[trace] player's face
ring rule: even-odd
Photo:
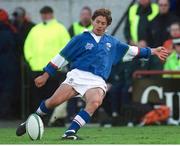
[[[107,26],[107,22],[106,17],[102,16],[97,16],[99,17],[96,17],[92,24],[93,24],[93,32],[97,35],[99,36],[103,35],[108,25]]]

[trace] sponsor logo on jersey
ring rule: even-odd
[[[94,46],[95,45],[91,43],[87,43],[85,47],[86,50],[91,50]]]

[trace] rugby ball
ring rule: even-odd
[[[36,114],[31,114],[28,118],[26,122],[26,131],[29,136],[31,140],[40,140],[42,138],[44,131],[44,126],[42,121],[40,117]]]

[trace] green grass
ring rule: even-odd
[[[43,137],[41,140],[35,141],[31,141],[27,135],[25,135],[21,137],[16,137],[15,134],[15,129],[11,128],[1,128],[0,131],[0,144],[180,144],[180,127],[176,126],[148,126],[146,127],[135,127],[131,128],[125,127],[101,128],[83,128],[79,131],[78,135],[82,137],[83,139],[84,140],[74,141],[64,141],[60,140],[60,137],[63,133],[65,129],[63,128],[45,128],[45,132]]]

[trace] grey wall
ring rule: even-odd
[[[2,8],[6,9],[9,13],[10,14],[12,13],[15,7],[20,6],[24,7],[27,11],[28,14],[32,20],[33,21],[37,23],[40,22],[40,18],[39,13],[40,8],[46,5],[52,6],[53,10],[54,8],[56,18],[68,28],[73,21],[77,21],[79,17],[79,13],[81,8],[86,5],[90,6],[93,10],[104,7],[107,8],[111,9],[112,13],[113,20],[112,25],[111,25],[108,30],[110,34],[116,25],[118,21],[126,9],[131,0],[0,0],[0,8]],[[122,26],[118,31],[117,35],[116,36],[121,39],[124,40]]]

